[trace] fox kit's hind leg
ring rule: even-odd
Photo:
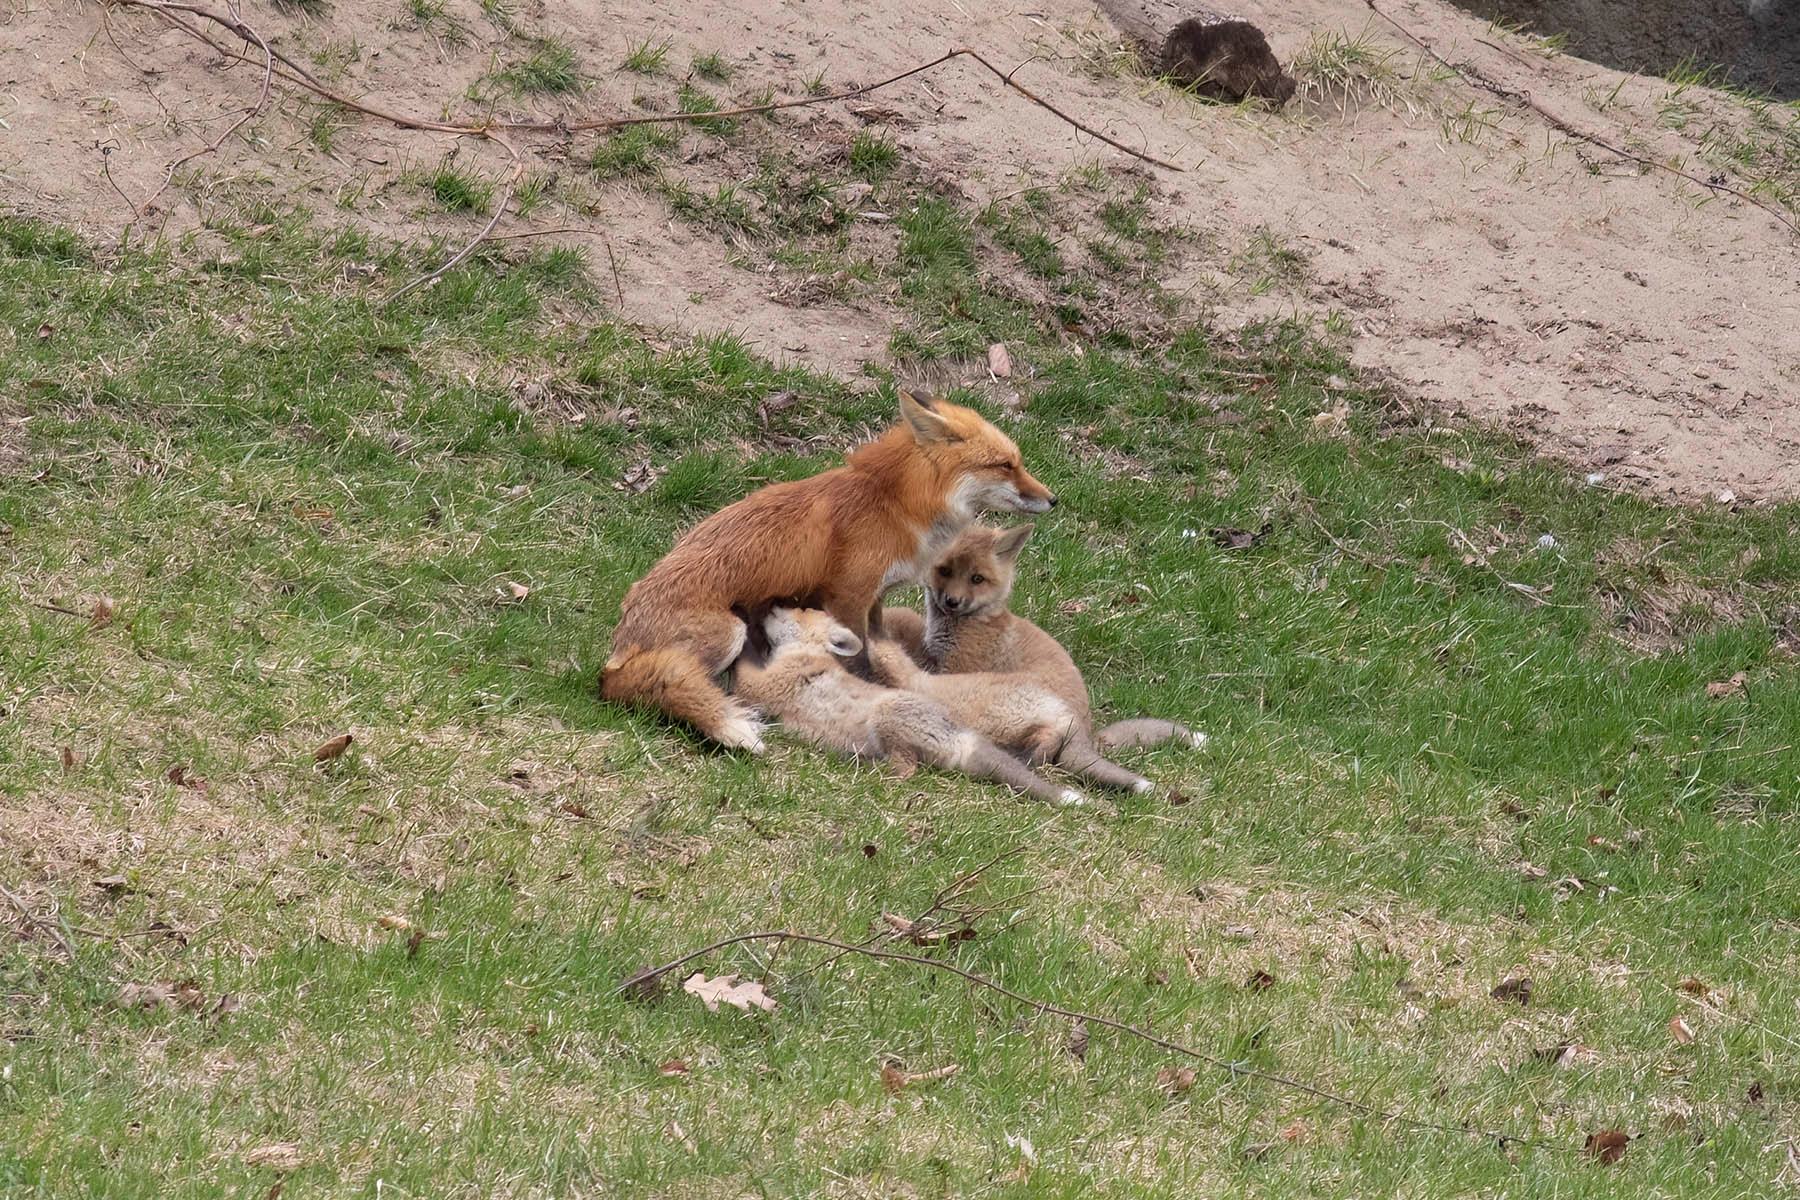
[[[1194,731],[1173,721],[1151,718],[1139,718],[1119,721],[1098,731],[1094,738],[1100,748],[1107,751],[1155,746],[1174,740],[1181,740],[1196,748],[1202,747],[1209,741],[1206,734]]]
[[[601,673],[601,694],[609,700],[651,707],[687,723],[708,738],[726,747],[763,752],[762,727],[750,709],[724,693],[716,679],[743,650],[748,630],[742,621],[728,612],[685,614],[680,622],[681,638],[671,645],[630,649],[615,653]]]
[[[1089,804],[1088,798],[1077,790],[1056,785],[1040,776],[1020,760],[973,731],[963,731],[955,755],[954,767],[974,777],[1002,783],[1024,794],[1033,796],[1056,807],[1082,807]]]
[[[1154,785],[1150,780],[1104,758],[1095,746],[1083,736],[1074,736],[1065,741],[1053,760],[1064,769],[1103,787],[1142,793],[1153,791]]]

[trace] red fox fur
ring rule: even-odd
[[[881,596],[893,586],[917,581],[980,511],[1044,512],[1056,503],[1052,494],[1025,470],[1013,441],[971,409],[901,393],[899,422],[876,440],[851,452],[845,465],[804,480],[768,486],[712,515],[679,539],[669,553],[627,591],[600,686],[604,698],[656,708],[724,746],[762,751],[761,726],[747,707],[725,695],[715,679],[739,656],[747,637],[743,614],[786,600],[824,609],[865,643],[872,623],[879,630]]]

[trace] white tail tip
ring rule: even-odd
[[[1153,782],[1146,778],[1141,778],[1132,784],[1131,790],[1135,793],[1140,794],[1145,794],[1154,790],[1155,786]]]

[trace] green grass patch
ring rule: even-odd
[[[0,217],[0,584],[0,883],[71,942],[0,907],[0,1180],[26,1196],[374,1195],[809,1194],[1746,1196],[1778,1192],[1792,1118],[1800,752],[1794,507],[1674,509],[1592,487],[1473,422],[1422,423],[1355,372],[1336,341],[1291,321],[1227,332],[1191,322],[1069,350],[980,278],[976,223],[946,198],[899,208],[893,263],[930,343],[948,353],[1009,329],[1036,372],[1024,410],[1003,420],[1033,471],[1061,496],[1023,555],[1016,605],[1070,646],[1107,716],[1164,715],[1211,732],[1212,747],[1129,756],[1169,791],[1124,801],[1117,820],[1052,812],[930,771],[904,782],[775,740],[766,760],[711,754],[655,720],[600,703],[593,689],[622,593],[698,516],[763,484],[817,472],[893,412],[893,391],[772,364],[728,335],[671,343],[611,322],[570,259],[487,247],[431,289],[379,303],[437,254],[280,218],[215,255],[89,249],[62,229]],[[788,947],[725,949],[694,966],[767,981],[775,1014],[711,1013],[677,989],[649,1004],[612,990],[627,973],[738,931],[792,927],[860,942],[972,871],[967,939],[915,950],[1042,998],[1145,1025],[1219,1056],[1434,1122],[1522,1133],[1549,1148],[1413,1129],[1242,1074],[1205,1070],[1179,1095],[1157,1081],[1170,1056],[1097,1027],[1078,1062],[1065,1024],[937,974]],[[1635,1137],[1615,1166],[1583,1156],[1587,1135],[1617,1126]],[[889,1093],[881,1064],[958,1074]],[[194,1004],[121,1004],[123,988],[162,983]],[[1254,547],[1225,549],[1209,531],[1267,526]],[[1492,999],[1497,982],[1531,976],[1530,1006]],[[325,764],[314,750],[343,731],[356,741]]]
[[[493,193],[491,185],[474,175],[460,171],[445,165],[425,179],[425,186],[435,201],[448,212],[484,211],[491,205]]]
[[[527,57],[510,63],[496,76],[501,84],[520,94],[562,95],[580,90],[582,83],[578,57],[573,47],[559,39],[544,38],[535,40]]]

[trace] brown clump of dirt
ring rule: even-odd
[[[1087,2],[1051,0],[1028,11],[905,0],[873,7],[844,0],[672,0],[655,6],[536,0],[494,18],[476,0],[453,0],[429,12],[341,3],[249,7],[244,19],[329,88],[385,109],[456,123],[509,115],[560,121],[669,107],[684,88],[731,102],[887,78],[962,44],[1018,68],[1015,81],[1115,138],[1185,168],[1158,172],[1152,219],[1202,228],[1213,253],[1167,259],[1157,282],[1227,321],[1283,314],[1329,315],[1353,340],[1354,359],[1432,403],[1515,428],[1549,451],[1644,490],[1694,500],[1731,489],[1744,501],[1800,495],[1800,313],[1795,234],[1770,213],[1708,185],[1714,179],[1746,191],[1776,159],[1757,150],[1771,133],[1728,96],[1602,69],[1501,32],[1439,0],[1422,0],[1389,13],[1443,57],[1480,73],[1488,87],[1435,77],[1412,44],[1354,0],[1265,0],[1243,9],[1310,95],[1336,99],[1269,109],[1210,106],[1117,68],[1116,33]],[[200,153],[254,104],[264,74],[259,50],[215,29],[219,50],[141,8],[64,1],[0,14],[0,75],[9,132],[0,152],[7,206],[114,239],[122,229],[166,236],[292,202],[383,236],[468,239],[487,212],[444,213],[420,181],[445,165],[497,183],[510,162],[492,142],[350,114],[277,79],[270,103],[211,153]],[[589,249],[625,320],[679,332],[731,330],[771,357],[849,374],[889,359],[896,298],[823,272],[774,271],[733,232],[681,220],[664,194],[590,171],[598,134],[555,133],[515,139],[549,202],[499,222],[497,233],[576,229],[554,237]],[[850,103],[797,109],[759,127],[803,161],[876,122],[911,167],[974,206],[1129,161],[960,59]],[[746,164],[713,150],[730,136],[688,129],[672,155],[693,189],[743,189]],[[562,92],[509,86],[545,47],[568,51],[579,85]],[[1525,95],[1564,125],[1636,151],[1636,160],[1569,137],[1515,99]],[[621,68],[629,53],[662,48],[653,74]],[[982,267],[1023,292],[1030,280],[1013,262]],[[895,213],[854,213],[853,239]],[[1268,269],[1228,267],[1257,242]],[[729,83],[700,70],[712,52],[728,67]],[[1698,184],[1643,163],[1683,162]],[[1726,162],[1715,151],[1726,137],[1745,152]],[[1092,231],[1058,236],[1077,248]]]

